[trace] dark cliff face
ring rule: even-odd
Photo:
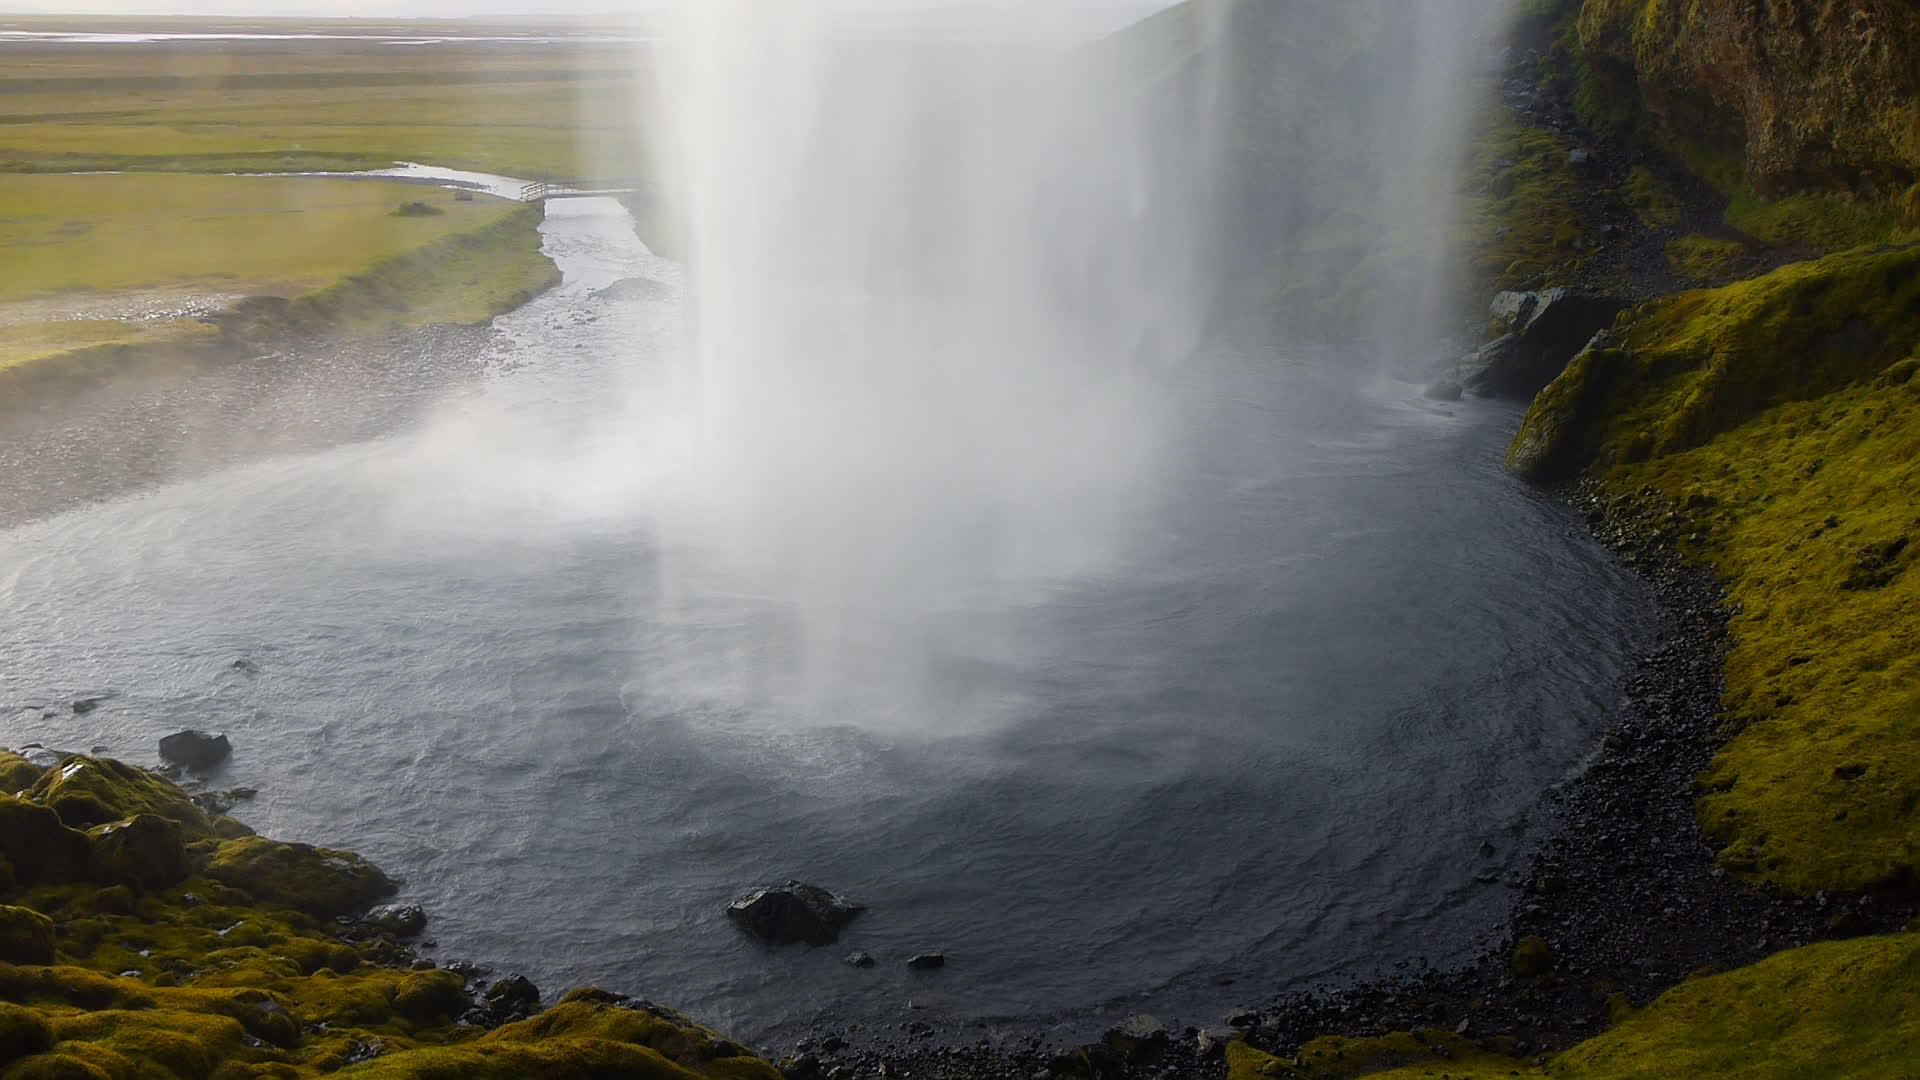
[[[1600,78],[1614,90],[1637,94],[1649,115],[1673,135],[1714,152],[1743,159],[1747,181],[1764,197],[1806,190],[1842,191],[1901,205],[1909,224],[1920,212],[1920,8],[1909,0],[1697,0],[1684,4],[1646,0],[1586,0],[1578,20],[1581,43]]]

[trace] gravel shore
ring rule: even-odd
[[[372,338],[326,338],[301,341],[176,375],[129,376],[101,387],[43,402],[15,403],[0,413],[0,527],[9,527],[77,507],[270,455],[309,451],[380,436],[405,424],[455,384],[479,377],[492,331],[488,326],[439,325]]]

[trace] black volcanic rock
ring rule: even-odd
[[[782,884],[757,888],[732,901],[726,909],[727,916],[751,935],[773,944],[807,943],[818,946],[836,941],[842,928],[865,908],[825,889],[790,879]]]
[[[162,738],[159,742],[159,754],[163,760],[196,771],[209,770],[226,760],[231,755],[231,745],[225,734],[213,735],[195,730],[187,730]]]

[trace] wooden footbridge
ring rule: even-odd
[[[521,202],[537,202],[551,199],[620,196],[639,193],[642,189],[638,182],[630,180],[576,180],[572,181],[541,181],[525,183],[521,188],[518,197]]]

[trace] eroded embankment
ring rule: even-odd
[[[317,448],[384,433],[406,420],[454,379],[477,373],[492,316],[517,307],[559,280],[559,271],[541,251],[541,207],[527,205],[482,229],[452,236],[389,259],[332,286],[291,300],[257,296],[208,321],[203,331],[182,341],[78,350],[0,371],[0,491],[0,525],[18,523],[232,461]]]
[[[60,398],[121,380],[172,376],[206,370],[319,339],[367,337],[425,325],[482,323],[523,303],[558,280],[558,270],[540,252],[541,205],[516,208],[483,228],[442,238],[417,249],[380,260],[361,272],[290,301],[268,296],[246,298],[228,311],[202,319],[203,332],[177,341],[135,345],[108,345],[74,350],[0,370],[0,414],[57,409]]]

